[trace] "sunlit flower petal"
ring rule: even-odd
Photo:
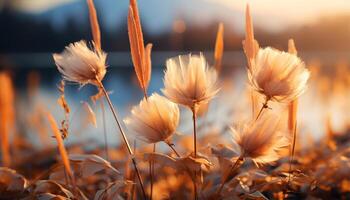
[[[106,60],[107,54],[101,51],[94,49],[90,49],[87,45],[85,41],[80,41],[71,44],[67,46],[65,50],[60,54],[53,54],[54,60],[59,71],[63,76],[63,78],[69,81],[76,82],[83,85],[87,83],[97,84],[97,81],[102,81],[106,73]]]
[[[295,99],[299,96],[305,91],[307,82],[311,73],[305,68],[305,64],[302,62],[300,58],[292,54],[267,47],[259,50],[254,63],[251,70],[248,71],[248,76],[250,83],[254,89],[265,96],[267,100],[272,100],[280,102],[288,102]]]
[[[215,69],[209,69],[208,65],[203,55],[182,55],[167,60],[166,64],[166,68],[164,80],[164,84],[165,88],[161,91],[173,102],[187,106],[191,108],[195,105],[199,105],[207,102],[216,95],[218,91],[218,87],[216,85],[217,75]]]
[[[289,145],[289,140],[284,136],[282,132],[278,130],[279,125],[278,122],[274,116],[267,116],[261,118],[257,121],[252,123],[243,124],[236,128],[231,128],[234,142],[236,148],[239,152],[242,157],[249,157],[257,164],[263,164],[270,163],[277,160],[280,157],[278,153],[280,149]]]
[[[155,93],[147,99],[143,99],[138,106],[133,107],[131,111],[132,115],[124,120],[129,129],[130,129],[138,136],[143,140],[150,143],[155,143],[161,141],[166,141],[173,134],[174,134],[179,122],[179,109],[177,105],[166,98]]]

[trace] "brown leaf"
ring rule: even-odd
[[[116,182],[109,183],[107,187],[104,189],[97,191],[95,195],[94,200],[99,200],[112,199],[121,200],[125,199],[122,195],[122,194],[126,187],[133,185],[133,182],[129,181],[114,181]]]
[[[63,196],[59,195],[57,195],[49,193],[42,193],[37,195],[34,197],[38,200],[69,200],[69,199]]]
[[[30,193],[34,196],[38,197],[42,197],[42,199],[51,199],[48,197],[54,196],[54,197],[58,195],[61,197],[67,198],[71,199],[74,198],[73,194],[68,190],[58,183],[54,181],[50,180],[39,180],[29,188]],[[43,198],[46,197],[48,198]]]
[[[81,170],[80,175],[81,173],[83,177],[87,177],[92,175],[102,170],[109,170],[114,173],[119,175],[121,173],[116,169],[107,161],[100,157],[96,155],[91,154],[91,155],[76,154],[72,154],[68,156],[70,157],[69,158],[72,163],[80,164]]]
[[[121,173],[116,169],[107,161],[100,157],[96,155],[70,154],[69,156],[69,160],[72,166],[73,166],[73,170],[76,177],[81,178],[88,178],[104,170],[105,170],[107,174],[118,177]],[[65,170],[61,167],[57,167],[50,175],[50,179],[60,181],[64,180],[65,174]]]
[[[212,147],[211,149],[211,153],[217,157],[219,162],[220,170],[222,178],[224,178],[226,174],[231,168],[234,163],[232,162],[232,158],[238,158],[239,156],[239,154],[233,150],[225,146],[225,145],[220,144],[215,147]]]
[[[176,159],[164,154],[158,153],[147,153],[143,154],[145,160],[150,161],[148,160],[152,160],[155,163],[161,164],[161,165],[173,168],[173,169],[177,169],[177,161]]]
[[[96,117],[94,112],[90,106],[87,102],[83,102],[82,105],[83,103],[83,108],[86,114],[87,115],[83,115],[86,117],[87,121],[88,122],[92,124],[96,129],[97,127],[97,122]]]
[[[21,175],[16,173],[16,171],[7,168],[1,167],[0,168],[0,196],[5,195],[11,195],[21,193],[23,192],[27,184],[27,180]]]
[[[177,170],[183,170],[192,172],[194,171],[198,171],[201,169],[208,169],[213,165],[207,158],[203,156],[197,155],[197,158],[195,158],[191,155],[185,156],[187,157],[177,158],[173,158],[167,155],[159,153],[145,153],[144,155],[144,159],[147,160],[152,160],[156,163],[161,164],[161,165],[170,167]]]

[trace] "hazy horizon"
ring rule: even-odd
[[[271,32],[282,31],[289,27],[300,27],[314,23],[327,16],[331,16],[344,15],[350,13],[350,1],[340,0],[336,0],[331,2],[326,0],[311,0],[307,1],[299,0],[285,0],[281,1],[267,0],[247,0],[243,1],[223,0],[179,0],[175,1],[167,0],[148,0],[146,1],[138,1],[143,23],[146,29],[155,34],[169,30],[172,28],[174,21],[178,20],[182,20],[190,25],[206,25],[218,21],[224,22],[229,28],[233,28],[237,31],[242,33],[244,29],[244,12],[246,4],[249,3],[255,26]],[[86,23],[87,8],[85,0],[57,0],[53,1],[41,0],[2,0],[0,3],[0,9],[6,7],[14,11],[32,15],[35,20],[42,21],[49,21],[53,27],[60,28],[64,27],[69,19],[73,17],[77,24]],[[105,24],[107,29],[112,29],[120,26],[126,19],[126,13],[129,0],[105,0],[95,2],[102,23]]]

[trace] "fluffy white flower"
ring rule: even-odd
[[[179,122],[179,109],[177,105],[166,98],[155,93],[147,99],[143,99],[138,106],[133,107],[131,111],[132,115],[124,120],[125,124],[138,136],[143,140],[150,143],[155,143],[161,141],[167,142],[168,138],[175,132]]]
[[[254,89],[265,96],[267,100],[272,100],[280,102],[288,102],[295,99],[299,96],[305,91],[307,82],[311,73],[305,68],[305,64],[302,62],[300,58],[292,54],[267,47],[268,48],[260,49],[259,50],[255,59],[252,68],[248,72],[248,76],[250,83]]]
[[[278,128],[279,126],[275,116],[267,116],[261,118],[255,122],[244,124],[235,129],[236,128],[231,128],[235,148],[238,152],[242,158],[248,157],[252,159],[257,165],[262,164],[270,163],[275,161],[279,159],[280,155],[278,153],[280,149],[289,145],[289,141]]]
[[[192,109],[195,105],[199,105],[207,102],[217,94],[218,90],[216,85],[217,75],[215,69],[209,69],[208,65],[203,55],[190,55],[182,55],[167,60],[166,65],[166,69],[164,79],[164,88],[162,91],[170,100],[176,103],[184,105],[189,107]]]
[[[97,85],[97,81],[102,81],[106,73],[106,60],[107,54],[102,51],[96,50],[93,46],[92,50],[88,47],[85,41],[80,41],[73,43],[69,44],[61,54],[53,54],[54,60],[59,71],[63,76],[63,78],[69,81],[76,82],[83,85],[87,83],[91,83]]]

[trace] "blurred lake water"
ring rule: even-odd
[[[16,93],[18,108],[25,111],[28,116],[36,112],[34,108],[38,104],[53,113],[58,121],[62,120],[64,115],[62,110],[57,103],[57,99],[60,95],[57,89],[61,77],[54,64],[52,57],[50,53],[36,53],[32,54],[9,54],[0,56],[0,60],[7,63],[7,68],[13,76],[16,89]],[[72,109],[71,119],[71,132],[77,132],[71,135],[70,142],[80,141],[82,138],[102,142],[102,130],[101,114],[99,105],[93,105],[90,100],[90,96],[96,94],[97,90],[94,86],[88,85],[82,87],[76,84],[70,83],[66,83],[66,98]],[[138,85],[128,52],[113,52],[108,55],[108,71],[104,81],[106,89],[112,92],[111,97],[112,100],[122,118],[129,114],[131,106],[137,104],[143,97]],[[231,96],[229,100],[228,107],[232,104],[234,99],[239,102],[239,98],[242,94],[246,85],[245,62],[244,52],[236,51],[224,53],[223,66],[223,76],[226,80],[231,79],[234,84],[234,92],[225,95]],[[322,71],[332,74],[337,63],[349,63],[350,52],[301,52],[300,54],[307,64],[320,65]],[[149,88],[148,93],[159,92],[163,85],[163,78],[165,63],[166,59],[181,54],[185,54],[188,52],[152,52],[152,76]],[[97,128],[90,127],[83,129],[81,125],[77,125],[84,114],[81,107],[81,101],[88,101],[95,111],[98,124]],[[111,115],[107,108],[107,126],[109,142],[117,144],[119,140],[119,134],[115,134],[117,131]],[[29,99],[28,92],[28,75],[35,73],[40,80],[38,90],[35,96]],[[222,120],[226,117],[221,112],[229,112],[225,106],[221,106],[221,111],[218,107],[208,118],[223,124],[230,124],[231,118]],[[307,130],[318,136],[325,130],[317,125],[311,123],[311,128]],[[187,134],[191,134],[191,125],[187,123],[181,123],[179,131]],[[311,113],[305,114],[303,113],[301,117],[307,121],[313,122],[319,113]],[[190,122],[190,116],[187,110],[183,109],[182,121]],[[208,63],[213,63],[213,52],[203,52],[208,59]],[[36,130],[26,129],[30,136],[35,140]],[[248,108],[242,112],[250,112]],[[301,107],[306,107],[309,105],[301,105]],[[24,114],[20,112],[19,116]]]

